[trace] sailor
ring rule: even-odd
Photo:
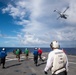
[[[16,58],[18,58],[19,63],[20,61],[20,56],[22,53],[23,52],[19,49],[17,49],[16,52]]]
[[[42,57],[42,49],[38,48],[38,53],[40,60],[42,60],[43,62],[41,55]]]
[[[46,57],[42,57],[42,54],[43,52],[41,48],[38,48],[38,52],[39,60],[43,62],[44,62],[45,58]]]
[[[2,67],[4,70],[5,66],[5,62],[7,54],[5,50],[5,49],[4,47],[0,53],[0,57],[1,63],[0,64],[2,64]]]
[[[48,55],[48,57],[45,69],[44,68],[44,73],[47,74],[47,71],[50,69],[52,71],[52,75],[67,75],[68,69],[68,59],[66,55],[63,51],[64,50],[60,50],[59,48],[60,46],[58,42],[57,41],[53,41],[52,43],[51,41],[50,47],[51,47],[53,51],[51,51]]]
[[[28,61],[29,54],[29,50],[26,48],[24,52],[26,58]]]
[[[34,58],[34,63],[37,67],[38,65],[38,51],[36,47],[33,52]]]

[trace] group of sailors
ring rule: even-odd
[[[50,46],[52,50],[52,51],[49,52],[46,65],[44,69],[44,73],[47,74],[48,74],[48,70],[51,70],[52,74],[53,75],[67,75],[68,69],[68,59],[66,54],[63,50],[59,49],[60,47],[59,43],[56,41],[52,41],[54,42],[51,42]],[[34,58],[34,63],[37,67],[38,63],[38,55],[40,59],[40,60],[44,62],[44,61],[41,56],[42,55],[42,51],[39,47],[38,50],[36,47],[33,52],[33,57],[34,55],[33,60]],[[4,67],[5,63],[5,59],[7,55],[6,51],[5,53],[5,49],[4,47],[0,53],[0,60],[3,65],[2,68],[5,68],[5,65]],[[20,62],[20,54],[22,54],[22,51],[19,49],[15,50],[12,52],[16,55],[16,59],[17,57],[19,62]],[[25,49],[24,53],[26,57],[27,60],[29,55],[29,51],[26,47],[26,51]]]
[[[25,59],[28,60],[30,55],[29,56],[30,52],[29,54],[30,50],[29,52],[28,48],[25,49],[23,53],[22,52],[22,50],[18,48],[14,50],[13,51],[14,54],[20,63],[21,59],[20,61],[21,54],[23,54],[25,55]],[[38,63],[38,56],[39,58],[39,59],[43,61],[41,56],[42,54],[42,49],[38,48],[34,48],[33,55],[34,63],[37,67]],[[4,47],[0,53],[0,64],[3,64],[2,68],[5,68],[5,62],[7,54],[6,50],[5,49]]]

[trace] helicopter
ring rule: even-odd
[[[67,18],[68,15],[64,13],[68,10],[66,9],[69,9],[69,6],[62,12],[55,10],[53,11],[56,12],[60,15],[57,19],[58,20],[60,18],[68,19]]]

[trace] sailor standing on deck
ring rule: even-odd
[[[26,48],[24,52],[26,59],[27,60],[28,60],[29,52],[30,51]]]
[[[20,61],[20,56],[22,53],[23,52],[19,49],[17,49],[16,52],[16,58],[18,58],[19,63]]]
[[[34,57],[34,63],[37,67],[38,63],[38,52],[37,48],[35,48],[33,53]]]
[[[50,45],[50,47],[51,47],[53,51],[52,51],[49,53],[46,66],[44,70],[44,73],[47,74],[47,71],[50,69],[52,71],[52,75],[67,75],[68,69],[68,60],[66,54],[62,51],[64,50],[57,49],[60,47],[58,42],[57,41],[53,41]]]
[[[38,48],[38,53],[40,60],[42,60],[43,62],[41,55],[42,57],[42,49]]]
[[[5,62],[7,54],[5,50],[5,49],[4,47],[0,53],[0,62],[1,60],[0,64],[2,64],[2,67],[4,70],[5,66]]]

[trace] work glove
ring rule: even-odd
[[[47,71],[44,71],[45,74],[48,74]]]

